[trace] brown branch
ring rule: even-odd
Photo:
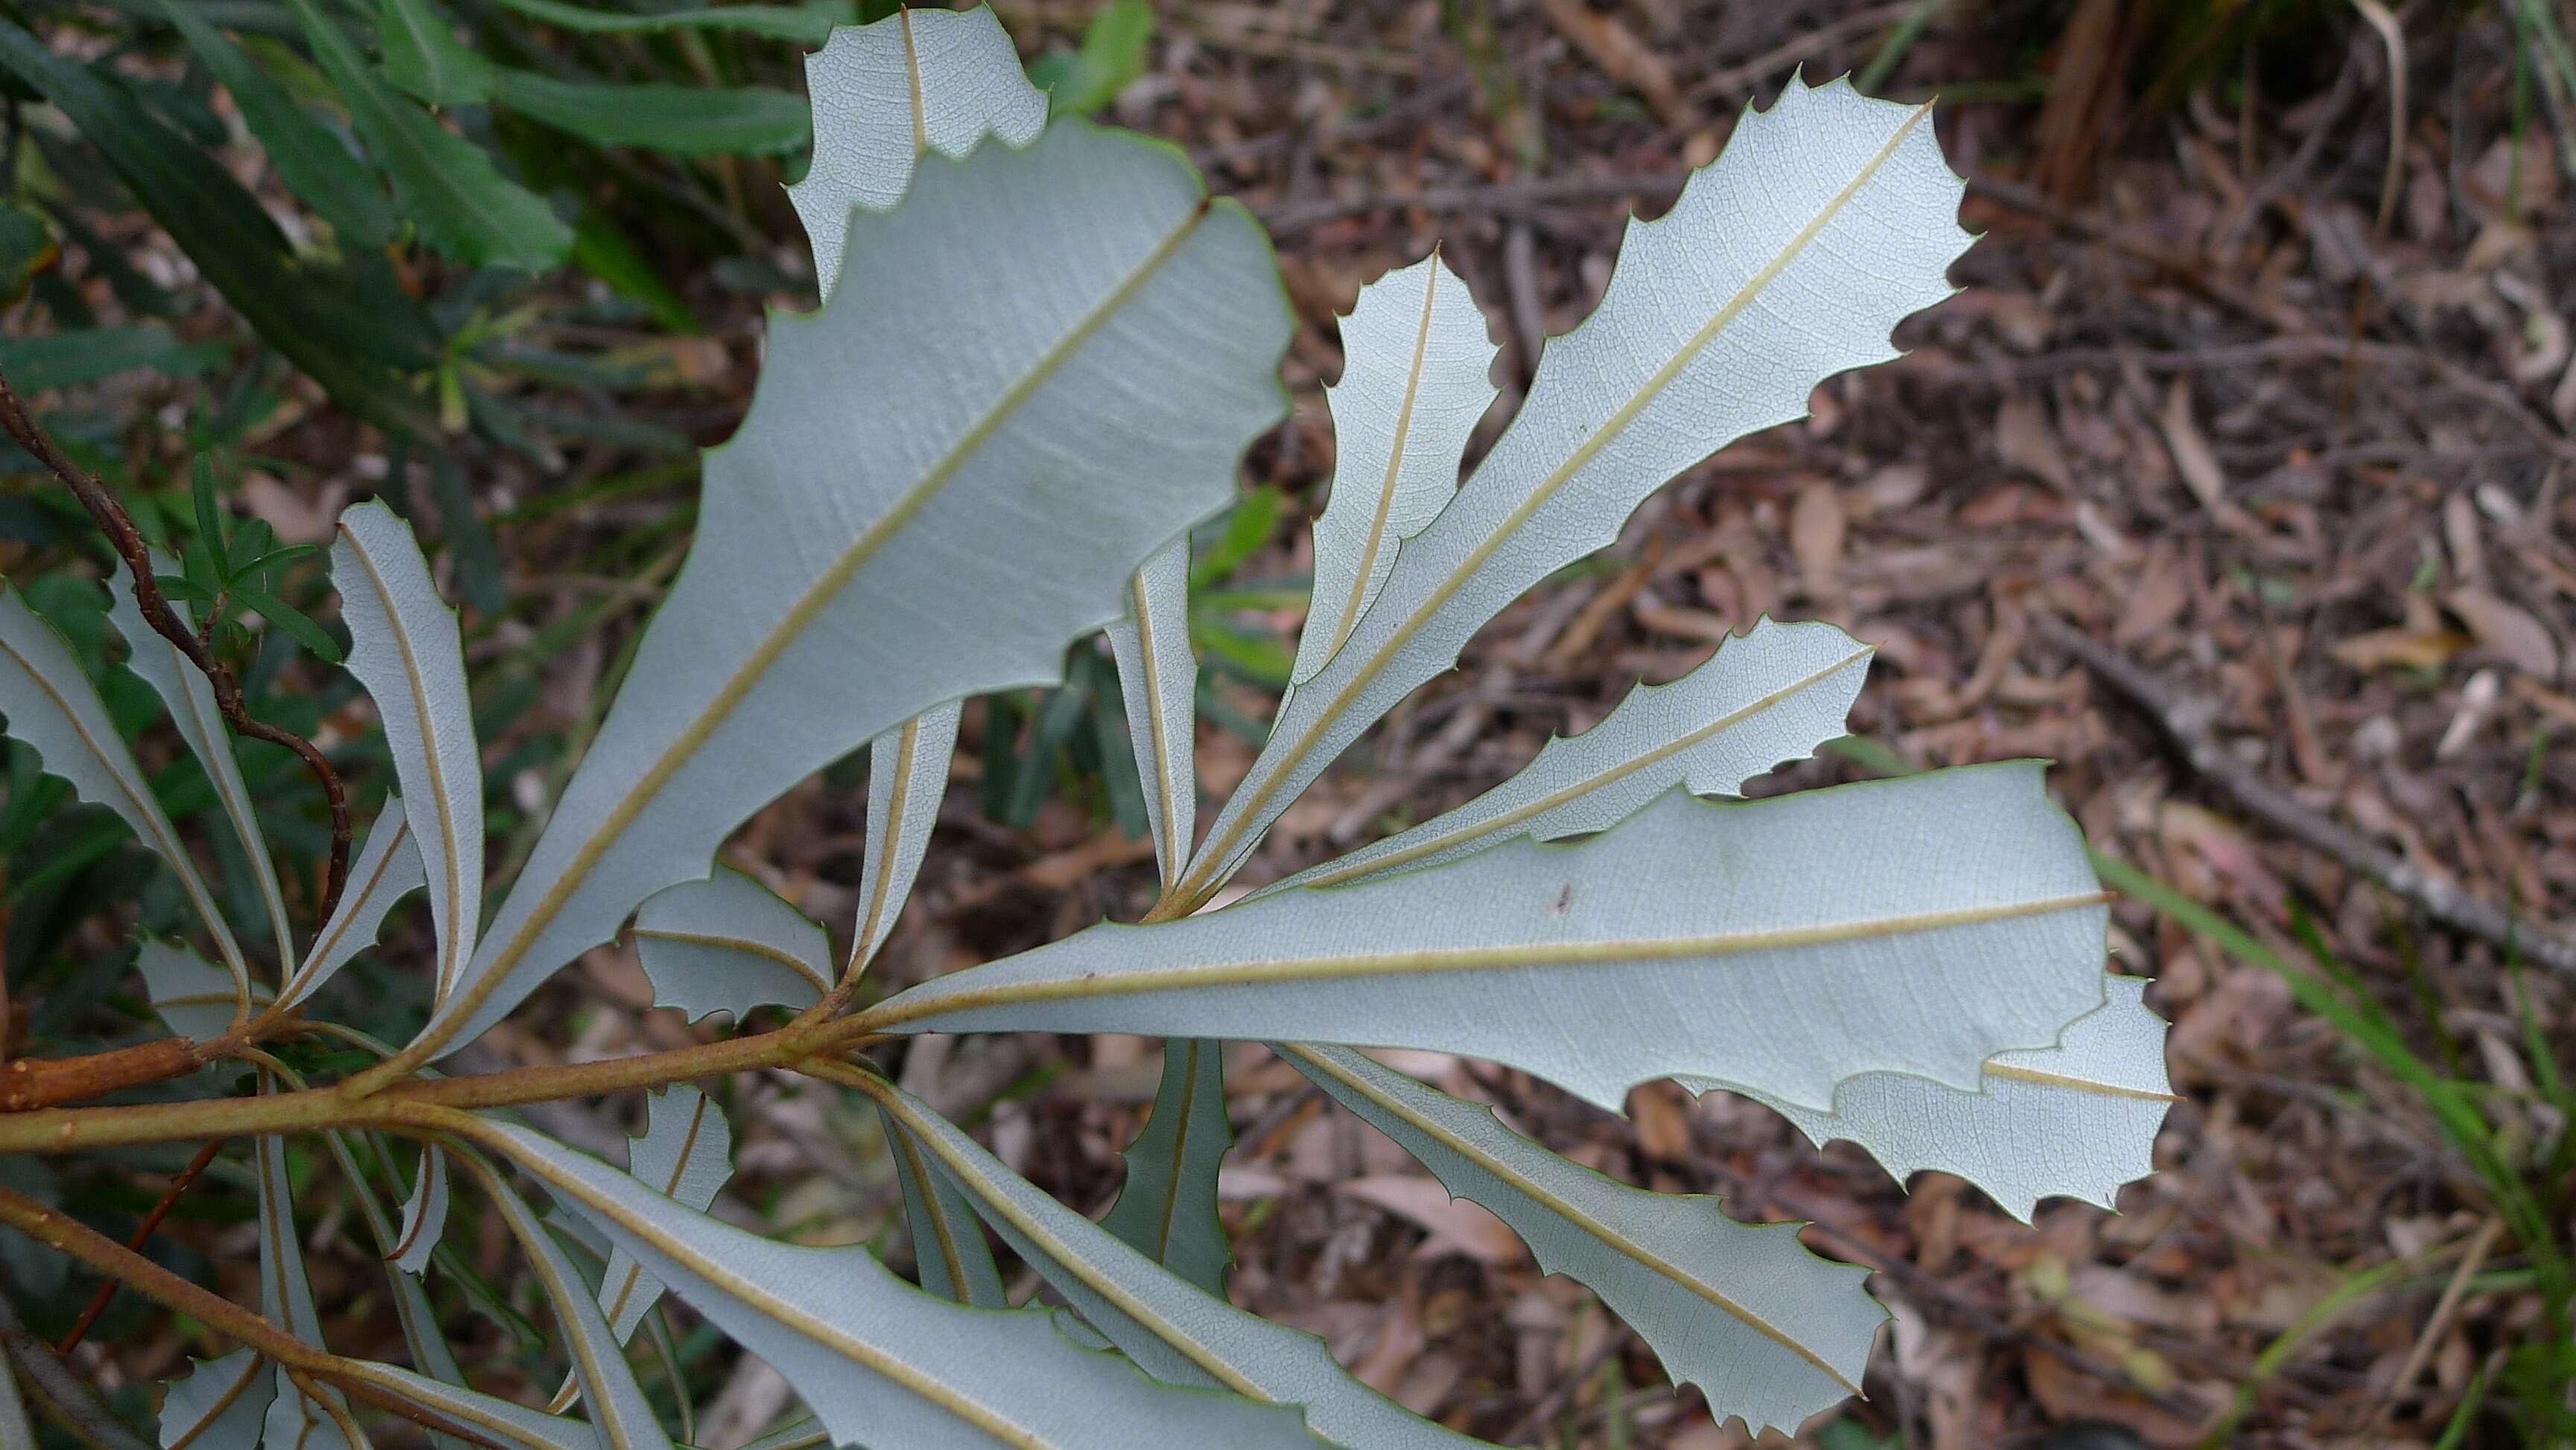
[[[494,1444],[489,1438],[421,1406],[376,1383],[364,1364],[309,1345],[270,1321],[124,1247],[69,1217],[13,1190],[0,1187],[0,1222],[19,1229],[30,1237],[268,1357],[291,1373],[330,1383],[408,1421],[482,1445]]]
[[[319,917],[327,920],[335,908],[346,879],[352,834],[345,788],[321,751],[307,739],[249,716],[238,679],[197,634],[187,628],[160,590],[153,574],[148,547],[128,514],[100,482],[74,465],[35,421],[4,376],[0,374],[0,427],[72,492],[123,559],[145,622],[209,679],[220,711],[235,733],[277,745],[298,756],[324,792],[331,816],[332,842]]]
[[[2434,920],[2492,943],[2509,954],[2517,952],[2561,972],[2576,973],[2576,943],[2538,923],[2521,919],[2375,844],[2273,786],[2226,749],[2212,736],[2213,706],[2181,696],[2144,667],[2060,619],[2042,614],[2033,618],[2040,633],[2073,656],[2158,727],[2189,766],[2257,818],[2414,904]]]
[[[172,1037],[75,1057],[51,1059],[17,1058],[0,1067],[0,1113],[22,1112],[91,1099],[111,1092],[182,1076],[211,1060],[194,1040]]]
[[[139,1252],[153,1235],[179,1198],[192,1186],[221,1149],[224,1139],[209,1139],[173,1179],[167,1189],[129,1237],[126,1246]],[[81,1342],[113,1300],[118,1281],[110,1277],[104,1281],[54,1351],[59,1355],[68,1356]]]

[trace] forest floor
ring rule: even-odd
[[[2035,756],[2092,841],[2301,962],[2308,931],[2526,1160],[2547,1160],[2567,1128],[2549,1103],[2576,980],[2425,910],[2449,891],[2516,922],[2576,920],[2576,445],[2568,296],[2576,290],[2576,229],[2546,116],[2519,126],[2512,29],[2491,9],[2412,22],[2392,184],[2390,62],[2378,32],[2339,10],[2157,94],[2138,7],[2079,0],[2072,20],[2007,7],[1533,3],[1529,4],[1200,4],[1164,16],[1151,72],[1121,95],[1113,119],[1172,139],[1272,226],[1300,325],[1287,368],[1295,412],[1246,468],[1298,501],[1237,581],[1294,579],[1334,449],[1321,389],[1339,370],[1336,321],[1364,282],[1439,245],[1493,319],[1508,415],[1546,337],[1572,328],[1602,291],[1629,215],[1650,216],[1798,66],[1820,79],[1893,56],[1881,92],[1926,99],[1969,192],[1959,294],[1902,330],[1903,359],[1822,388],[1808,420],[1747,439],[1656,495],[1603,557],[1524,598],[1288,816],[1244,879],[1254,884],[1465,798],[1765,615],[1833,620],[1878,649],[1852,728],[1867,743],[1757,782],[1757,794],[1908,768]],[[2174,1105],[2148,1177],[2106,1210],[2055,1199],[2027,1226],[1942,1174],[1900,1185],[1849,1144],[1818,1151],[1767,1109],[1650,1086],[1615,1119],[1520,1074],[1444,1059],[1407,1063],[1603,1172],[1660,1189],[1720,1194],[1736,1217],[1809,1219],[1817,1250],[1869,1265],[1896,1318],[1860,1401],[1814,1432],[1823,1446],[2430,1445],[2545,1315],[2487,1184],[2446,1145],[2424,1098],[2295,1001],[2289,980],[2128,899],[2114,909],[2115,957],[2170,1022]],[[1502,1443],[1709,1450],[1741,1444],[1576,1285],[1542,1276],[1517,1240],[1253,1046],[1229,1059],[1237,1148],[1223,1181],[1239,1303],[1320,1334],[1364,1379],[1417,1410]],[[893,986],[1142,908],[1151,852],[1060,793],[1025,831],[995,826],[978,802],[987,711],[976,709],[928,869],[882,968]],[[916,1049],[903,1071],[1040,1182],[1087,1211],[1107,1203],[1157,1075],[1154,1042],[1000,1038]],[[741,1116],[739,1209],[813,1242],[873,1237],[901,1212],[860,1117],[776,1081]],[[629,953],[602,948],[482,1050],[520,1060],[616,1054],[696,1031],[659,1013]],[[728,851],[825,921],[847,920],[856,891],[861,799],[818,779],[759,816]],[[490,498],[513,590],[557,591],[560,616],[602,596],[576,542],[670,510],[686,485],[532,509],[527,478]],[[758,318],[746,307],[711,335],[670,344],[673,426],[720,438],[756,376]],[[618,640],[608,631],[561,649],[523,732],[582,721]],[[786,1391],[757,1364],[717,1373],[699,1439],[717,1447],[761,1429]],[[1242,734],[1202,726],[1202,783],[1220,794],[1251,761]],[[1023,44],[1078,31],[1083,7],[1003,6]],[[294,538],[334,484],[253,500]],[[613,1142],[608,1121],[559,1108],[549,1127]],[[1293,639],[1294,606],[1237,620]],[[1228,699],[1257,720],[1270,699],[1240,684]]]

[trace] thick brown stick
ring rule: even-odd
[[[0,1187],[0,1222],[19,1229],[30,1237],[264,1355],[290,1371],[332,1383],[400,1417],[477,1444],[492,1445],[490,1438],[415,1404],[373,1382],[362,1364],[307,1344],[255,1312],[242,1307],[124,1247],[69,1217],[13,1190]]]
[[[144,620],[210,680],[220,712],[236,733],[283,747],[298,756],[324,792],[331,816],[332,844],[319,918],[327,920],[336,907],[347,873],[352,833],[345,788],[321,751],[305,738],[250,717],[234,673],[181,620],[155,582],[147,545],[128,514],[99,481],[76,467],[40,428],[4,376],[0,374],[0,427],[74,494],[123,559]]]
[[[2153,722],[2190,766],[2254,816],[2410,902],[2437,921],[2564,972],[2576,973],[2576,943],[2535,921],[2521,919],[2369,841],[2269,784],[2215,740],[2208,725],[2216,713],[2204,704],[2182,699],[2151,672],[2063,620],[2040,614],[2033,621],[2042,635],[2068,652]]]

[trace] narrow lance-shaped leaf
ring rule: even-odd
[[[403,896],[426,885],[425,872],[399,796],[389,793],[360,847],[338,906],[311,943],[303,960],[279,996],[290,1007],[308,998],[352,959],[375,944],[386,917]]]
[[[159,1413],[159,1443],[163,1450],[253,1450],[258,1445],[276,1387],[276,1377],[256,1350],[245,1348],[212,1361],[192,1361],[190,1373],[170,1384]]]
[[[1242,449],[1279,411],[1275,365],[1288,331],[1265,238],[1240,206],[1210,199],[1177,154],[1141,139],[1074,125],[1054,128],[1026,153],[987,146],[965,163],[928,160],[901,209],[853,216],[851,237],[887,264],[845,278],[820,314],[775,317],[760,386],[741,430],[707,458],[704,514],[689,561],[643,638],[626,683],[469,972],[414,1051],[433,1052],[481,1033],[570,955],[608,938],[635,904],[664,886],[705,875],[717,841],[787,786],[928,708],[978,692],[1057,679],[1066,643],[1113,618],[1120,585],[1145,556],[1222,503]],[[918,339],[952,339],[925,365]],[[849,408],[852,387],[869,391],[871,408]]]
[[[1269,824],[1341,751],[1419,685],[1451,667],[1465,642],[1526,588],[1615,538],[1624,519],[1662,481],[1739,436],[1802,416],[1813,388],[1836,372],[1893,358],[1889,331],[1906,316],[1949,295],[1944,273],[1970,240],[1954,223],[1963,184],[1946,166],[1925,109],[1867,100],[1842,82],[1815,89],[1794,78],[1770,112],[1747,112],[1718,161],[1696,173],[1663,219],[1631,225],[1602,303],[1585,325],[1549,344],[1522,410],[1448,508],[1403,547],[1385,584],[1340,651],[1288,697],[1261,755],[1194,858],[1179,904],[1198,905],[1248,856]]]
[[[577,34],[657,34],[689,29],[721,30],[809,44],[826,39],[835,28],[829,11],[798,5],[726,5],[707,8],[625,12],[556,0],[498,0],[502,8]]]
[[[923,713],[871,743],[865,847],[866,866],[845,978],[854,977],[871,962],[895,927],[923,861],[945,789],[962,711],[962,703],[953,701]]]
[[[671,1450],[670,1442],[589,1288],[555,1239],[492,1165],[470,1150],[457,1153],[460,1161],[501,1215],[541,1285],[563,1335],[589,1419],[596,1428],[600,1450]]]
[[[346,1360],[341,1371],[463,1427],[504,1450],[600,1450],[604,1440],[595,1427],[586,1421],[546,1414],[500,1398],[474,1391],[450,1379],[419,1374],[388,1363]],[[432,1438],[445,1445],[462,1444],[445,1435],[433,1434]]]
[[[1164,887],[1175,884],[1192,845],[1197,799],[1194,751],[1197,667],[1189,635],[1190,542],[1184,535],[1150,558],[1129,581],[1125,613],[1107,629],[1125,706],[1130,741],[1145,799],[1146,814]]]
[[[454,996],[474,949],[480,917],[484,851],[481,768],[456,616],[437,591],[410,527],[379,501],[369,501],[343,511],[331,552],[332,572],[351,637],[348,667],[375,701],[407,803],[411,840],[424,869],[438,951],[434,1003]]]
[[[1669,685],[1638,687],[1600,723],[1577,736],[1551,739],[1531,764],[1502,784],[1442,816],[1261,889],[1259,896],[1301,886],[1338,885],[1401,869],[1432,865],[1491,847],[1520,834],[1547,841],[1606,829],[1678,784],[1701,796],[1736,795],[1744,782],[1784,762],[1804,759],[1826,740],[1838,737],[1866,675],[1871,651],[1837,628],[1820,622],[1781,624],[1765,618],[1743,637],[1728,639],[1711,659]]]
[[[1224,1093],[1223,1043],[1199,1039],[1176,1039],[1165,1042],[1163,1069],[1149,1119],[1124,1155],[1128,1176],[1101,1227],[1200,1288],[1223,1298],[1225,1273],[1232,1262],[1231,1246],[1217,1213],[1217,1181],[1222,1161],[1233,1142]]]
[[[890,1113],[881,1112],[890,1153],[896,1167],[921,1288],[942,1297],[979,1308],[1008,1309],[1010,1305],[989,1245],[984,1239],[981,1224],[952,1181],[931,1165],[919,1141]]]
[[[2151,1173],[2154,1139],[2173,1101],[2164,1061],[2165,1024],[2143,1005],[2144,979],[2110,976],[2105,1005],[2072,1023],[2056,1046],[1998,1054],[1986,1064],[1980,1091],[1962,1092],[1917,1078],[1871,1073],[1838,1084],[1830,1111],[1802,1107],[1755,1093],[1748,1095],[1785,1115],[1819,1146],[1841,1138],[1864,1146],[1899,1182],[1926,1168],[1957,1174],[1987,1191],[2007,1213],[2028,1222],[2040,1198],[2065,1194],[2109,1209],[2121,1186]],[[1687,1085],[1702,1091],[1724,1084],[1694,1080]]]
[[[1492,1210],[1529,1244],[1544,1272],[1567,1274],[1591,1288],[1655,1350],[1676,1382],[1699,1385],[1717,1419],[1740,1415],[1756,1432],[1768,1426],[1792,1432],[1805,1418],[1859,1392],[1872,1343],[1886,1315],[1862,1288],[1867,1270],[1823,1260],[1800,1245],[1795,1224],[1745,1225],[1723,1215],[1712,1197],[1648,1192],[1583,1168],[1504,1128],[1490,1109],[1440,1093],[1346,1048],[1290,1044],[1276,1049],[1299,1071],[1424,1163],[1453,1194]]]
[[[228,94],[286,190],[332,225],[343,248],[378,246],[390,238],[394,228],[393,210],[377,177],[338,136],[302,108],[284,88],[185,0],[159,0],[160,8]]]
[[[808,109],[804,97],[773,88],[566,80],[529,71],[501,68],[494,75],[498,103],[525,116],[603,146],[628,146],[675,155],[754,155],[800,150],[808,138]]]
[[[739,1344],[778,1371],[841,1444],[857,1441],[922,1450],[994,1446],[1129,1449],[1147,1434],[1173,1444],[1243,1447],[1312,1446],[1295,1414],[1157,1384],[1111,1356],[1085,1350],[1060,1337],[1042,1310],[976,1310],[935,1298],[898,1279],[862,1247],[810,1248],[768,1240],[676,1204],[650,1186],[527,1129],[484,1119],[459,1128],[510,1156]]]
[[[259,1256],[262,1316],[314,1349],[326,1348],[293,1216],[293,1200],[286,1159],[286,1139],[268,1133],[254,1138],[254,1167],[258,1196]],[[265,1420],[264,1443],[308,1450],[357,1450],[342,1427],[349,1422],[345,1401],[338,1390],[326,1388],[311,1397],[293,1383],[284,1366],[275,1369],[274,1396]],[[275,1091],[275,1079],[263,1068],[257,1080],[261,1095]]]
[[[1487,378],[1496,348],[1472,292],[1435,252],[1418,263],[1389,273],[1362,289],[1351,313],[1340,321],[1345,364],[1340,379],[1326,391],[1335,433],[1336,459],[1328,506],[1315,524],[1312,601],[1301,634],[1291,680],[1302,684],[1339,649],[1390,574],[1402,542],[1420,533],[1454,497],[1467,438],[1497,394]]]
[[[200,272],[266,340],[322,384],[344,407],[400,437],[427,437],[427,426],[397,371],[425,364],[438,338],[424,309],[392,283],[389,267],[334,267],[299,256],[257,198],[103,73],[56,52],[17,24],[0,22],[0,66],[62,109],[84,142],[94,145]]]
[[[1608,831],[1571,846],[1517,841],[1436,868],[1242,903],[1217,913],[1141,928],[1106,923],[1042,948],[922,983],[862,1014],[879,1031],[1129,1031],[1418,1047],[1504,1061],[1614,1110],[1631,1084],[1672,1073],[1718,1077],[1804,1104],[1829,1104],[1834,1083],[1861,1072],[1903,1071],[1970,1088],[1994,1052],[2052,1043],[2066,1024],[2099,1004],[2107,911],[2074,825],[2047,800],[2036,763],[1964,768],[1749,802],[1704,802],[1675,790]]]
[[[404,1206],[396,1245],[386,1256],[403,1274],[416,1275],[423,1273],[446,1223],[450,1197],[450,1186],[446,1153],[435,1144],[424,1144],[417,1179]]]
[[[268,913],[278,961],[282,964],[294,958],[294,937],[273,864],[233,748],[233,738],[215,698],[210,681],[173,644],[147,626],[129,583],[119,578],[109,583],[110,619],[129,646],[128,667],[145,680],[162,700],[177,732],[203,766],[248,861],[256,887]],[[177,573],[176,563],[154,550],[152,560],[156,573]],[[171,602],[183,627],[195,627],[185,605]]]
[[[45,772],[69,782],[80,799],[106,807],[122,818],[173,873],[201,924],[214,940],[231,977],[237,1004],[247,1004],[251,978],[239,947],[202,877],[71,649],[54,627],[31,609],[17,590],[0,581],[0,717],[5,717],[8,734],[36,751]]]
[[[553,266],[568,254],[574,235],[543,199],[502,176],[482,149],[445,128],[407,97],[386,86],[337,23],[310,0],[286,0],[300,24],[316,63],[348,107],[351,125],[393,185],[398,211],[433,249],[460,262],[537,271]]]
[[[719,866],[710,877],[669,887],[648,898],[639,909],[632,932],[640,963],[654,987],[656,1005],[680,1009],[693,1022],[713,1012],[729,1012],[737,1019],[761,1004],[803,1009],[819,999],[829,987],[830,948],[826,930],[750,876]]]
[[[1016,148],[1033,142],[1047,123],[1047,98],[1028,84],[1011,40],[990,10],[902,9],[869,25],[835,28],[823,48],[806,59],[815,151],[805,178],[787,190],[811,242],[822,297],[832,297],[847,250],[846,232],[853,207],[882,212],[902,199],[925,152],[962,160],[991,135]],[[900,259],[887,257],[880,264],[900,267]]]
[[[966,1134],[890,1083],[852,1079],[917,1135],[929,1154],[1027,1264],[1068,1300],[1087,1322],[1154,1376],[1177,1384],[1221,1387],[1252,1399],[1302,1407],[1307,1426],[1326,1441],[1351,1450],[1460,1450],[1479,1443],[1402,1409],[1347,1373],[1316,1337],[1276,1324],[1210,1295],[1014,1174]],[[1197,1444],[1174,1436],[1163,1443]]]
[[[392,84],[428,105],[440,107],[480,103],[490,98],[494,81],[493,67],[459,39],[429,0],[380,0],[377,14],[383,73]]]

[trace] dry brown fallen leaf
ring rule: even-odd
[[[1447,1189],[1432,1177],[1381,1173],[1345,1180],[1333,1185],[1336,1192],[1377,1206],[1426,1230],[1429,1235],[1416,1251],[1419,1257],[1434,1258],[1452,1251],[1493,1267],[1524,1262],[1527,1253],[1519,1237],[1505,1224],[1478,1204],[1451,1198]]]
[[[2468,626],[2477,643],[2514,667],[2548,685],[2557,681],[2561,658],[2558,644],[2545,625],[2524,609],[2483,588],[2465,587],[2451,591],[2444,599],[2445,606]]]

